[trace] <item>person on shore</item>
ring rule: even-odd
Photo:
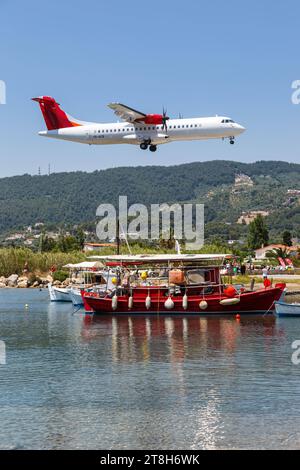
[[[268,268],[265,266],[263,266],[262,271],[263,280],[267,279],[268,277]]]
[[[29,265],[27,260],[24,265],[23,272],[25,275],[29,272]]]
[[[244,276],[246,273],[246,268],[245,264],[242,264],[240,268],[241,275]]]
[[[229,283],[232,283],[233,269],[233,267],[231,263],[229,261],[226,265],[226,272],[229,279]]]

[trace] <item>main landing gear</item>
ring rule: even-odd
[[[157,146],[152,144],[150,143],[152,142],[145,142],[147,141],[140,143],[140,148],[143,150],[147,150],[149,146],[149,150],[152,152],[155,152],[157,150]]]

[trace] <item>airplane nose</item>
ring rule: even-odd
[[[237,124],[237,128],[240,133],[241,133],[245,132],[246,128],[239,124]]]

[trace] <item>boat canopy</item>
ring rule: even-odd
[[[103,268],[103,264],[101,262],[97,261],[87,261],[79,263],[75,264],[70,264],[72,263],[62,266],[65,268],[73,270],[91,270],[97,268]]]
[[[152,254],[142,254],[138,255],[114,255],[92,256],[88,259],[94,259],[103,262],[107,264],[112,262],[116,264],[122,265],[131,264],[171,263],[190,263],[188,262],[197,263],[202,263],[206,265],[210,263],[215,266],[216,265],[223,265],[226,258],[227,259],[234,258],[234,256],[230,254]]]

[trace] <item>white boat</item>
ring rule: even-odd
[[[56,287],[49,283],[48,285],[48,289],[51,301],[67,302],[71,302],[72,300],[70,296],[70,289],[68,288],[64,288]]]
[[[94,290],[98,292],[106,292],[107,289],[113,289],[114,287],[112,280],[115,275],[114,271],[99,269],[103,266],[101,263],[92,261],[74,264],[68,264],[62,267],[70,269],[70,277],[74,283],[80,276],[82,282],[68,286],[67,288],[56,287],[51,284],[48,284],[48,288],[51,301],[72,302],[74,306],[80,306],[84,304],[81,296],[81,289],[90,290]]]
[[[279,302],[275,302],[275,310],[278,316],[299,316],[300,318],[300,303],[293,303],[289,304],[284,302],[277,301]]]
[[[71,300],[74,306],[79,306],[83,305],[83,302],[81,294],[81,289],[77,287],[71,287],[69,293]]]

